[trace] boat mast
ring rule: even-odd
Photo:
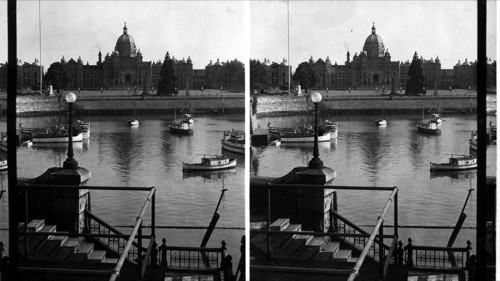
[[[40,69],[40,84],[39,89],[41,95],[42,93],[42,79],[43,74],[42,59],[42,50],[41,31],[41,0],[39,0],[39,33],[40,51],[40,57],[39,61]]]
[[[290,42],[289,37],[290,39],[289,22],[289,0],[287,0],[287,19],[288,35],[287,40],[288,40],[287,44],[288,52],[288,63],[287,67],[288,77],[288,94],[292,93],[291,92],[291,72],[290,53],[290,47],[289,49]]]

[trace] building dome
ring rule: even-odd
[[[134,39],[129,35],[128,36],[127,29],[126,24],[125,24],[123,29],[123,33],[118,39],[116,43],[115,50],[119,53],[120,57],[135,57],[136,55],[136,47]]]
[[[376,29],[374,25],[373,23],[372,29],[372,33],[366,38],[364,46],[362,51],[366,51],[367,55],[370,57],[383,57],[384,55],[385,48],[382,39],[379,35],[376,34]]]

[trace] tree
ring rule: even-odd
[[[317,75],[315,71],[313,70],[308,62],[302,62],[297,68],[293,76],[293,80],[299,83],[301,86],[305,91],[307,93],[309,88],[315,86],[317,82]]]
[[[421,93],[425,93],[424,86],[425,77],[424,77],[421,64],[422,63],[420,59],[419,60],[416,51],[413,58],[413,59],[410,65],[408,73],[409,77],[409,79],[406,86],[406,94],[409,95],[417,95]]]
[[[227,78],[226,87],[229,87],[237,89],[244,89],[245,85],[245,71],[244,64],[241,62],[235,59],[235,60],[229,62],[223,65],[223,72]]]
[[[160,72],[160,80],[158,84],[158,88],[157,95],[177,94],[176,88],[177,86],[177,78],[174,73],[173,62],[170,57],[168,52],[167,51],[165,58],[162,68]]]
[[[267,66],[263,64],[258,60],[250,60],[250,89],[252,94],[255,91],[260,91],[265,89],[269,86],[267,76],[268,78],[268,72],[269,70]]]
[[[56,89],[58,93],[59,93],[61,89],[67,87],[67,86],[69,82],[69,78],[67,73],[60,62],[56,62],[51,64],[45,75],[44,79],[44,83],[52,85],[54,89]]]

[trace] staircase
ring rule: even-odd
[[[341,248],[341,243],[337,241],[332,241],[327,237],[315,237],[311,235],[291,234],[274,234],[270,236],[270,246],[271,256],[275,258],[291,260],[327,262],[331,263],[353,263],[357,262],[357,257],[353,257],[352,249]],[[251,255],[254,254],[258,256],[264,257],[267,252],[267,239],[266,234],[260,233],[251,238],[251,244],[255,251],[251,251]],[[271,231],[302,231],[302,226],[299,224],[290,224],[289,218],[279,218],[269,226]],[[265,223],[254,223],[251,230],[262,230],[266,227]]]
[[[52,281],[57,280],[74,281],[95,280],[109,280],[112,271],[118,262],[118,257],[108,257],[105,248],[90,242],[82,237],[70,237],[62,235],[60,231],[57,235],[21,235],[18,242],[19,252],[20,280],[48,280]],[[34,219],[28,225],[27,232],[57,232],[57,225],[46,225],[44,219]],[[27,242],[27,247],[28,257],[26,257],[25,246]],[[20,225],[20,230],[24,230],[24,225]],[[93,270],[97,273],[88,273],[89,270]],[[112,251],[112,255],[116,256]]]

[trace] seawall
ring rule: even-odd
[[[143,100],[141,96],[124,96],[90,97],[77,99],[74,108],[79,111],[87,113],[101,114],[142,113],[166,113],[178,111],[184,108],[191,108],[196,112],[234,112],[244,110],[245,107],[244,94],[239,95],[210,97],[188,97],[184,96],[178,97],[165,97],[147,96]],[[18,96],[16,111],[18,116],[30,116],[58,114],[59,110],[66,110],[67,106],[65,100],[59,101],[56,96],[51,97],[47,96]],[[6,100],[0,101],[3,112],[6,108]]]
[[[423,109],[429,109],[439,107],[442,112],[476,112],[477,108],[477,100],[476,96],[449,96],[445,97],[433,96],[396,96],[391,99],[389,96],[371,96],[365,97],[356,96],[348,97],[344,96],[342,97],[325,97],[321,102],[319,108],[324,111],[333,111],[337,114],[374,114],[421,113]],[[254,96],[252,99],[253,112],[258,116],[265,116],[288,115],[307,112],[312,110],[314,106],[312,102],[307,103],[306,96],[295,96],[282,95],[278,96]]]

